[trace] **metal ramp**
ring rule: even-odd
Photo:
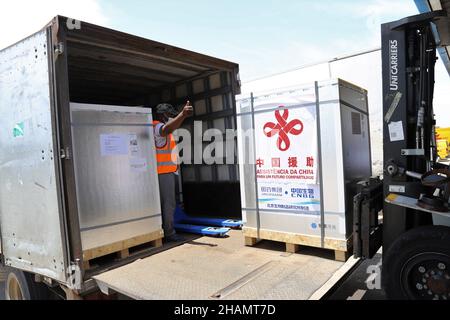
[[[295,300],[308,299],[326,283],[345,264],[333,260],[332,254],[328,257],[322,255],[328,252],[307,248],[303,249],[305,254],[288,254],[283,251],[283,245],[271,242],[263,243],[258,247],[245,247],[241,231],[231,230],[229,238],[216,238],[204,237],[99,275],[94,278],[103,293],[108,294],[116,292],[137,300],[206,300],[210,299],[237,300]]]

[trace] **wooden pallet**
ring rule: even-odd
[[[254,228],[244,227],[243,231],[245,238],[245,246],[253,246],[262,240],[268,240],[282,242],[286,243],[286,252],[291,253],[295,253],[300,250],[300,246],[304,246],[322,248],[320,237],[316,237],[290,233],[286,233],[269,230],[260,229],[259,232]],[[352,242],[351,239],[346,240],[326,239],[325,238],[324,249],[334,250],[335,254],[335,260],[345,262],[350,256],[350,250]]]
[[[106,245],[99,246],[92,248],[83,251],[83,265],[85,270],[90,269],[90,261],[108,255],[116,253],[117,254],[117,258],[122,259],[129,257],[131,248],[146,244],[151,247],[157,248],[162,246],[163,233],[161,229],[160,231],[155,232],[138,236]]]

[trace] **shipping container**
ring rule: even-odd
[[[144,242],[161,238],[159,196],[154,167],[152,135],[142,135],[151,123],[151,108],[146,113],[142,107],[153,107],[162,102],[168,102],[178,106],[190,99],[195,106],[195,116],[184,125],[190,129],[194,120],[201,120],[206,126],[235,129],[235,95],[240,93],[239,68],[237,64],[90,24],[59,16],[38,32],[0,52],[0,180],[0,204],[1,256],[6,266],[37,274],[50,283],[59,283],[74,289],[72,275],[75,268],[83,273],[81,293],[96,287],[91,276],[125,262],[121,259],[101,260],[90,266],[85,262]],[[201,164],[182,167],[186,211],[195,214],[211,213],[240,216],[239,187],[237,165],[205,165]],[[130,134],[142,148],[137,160],[108,158],[108,152],[122,152],[120,143],[129,142]],[[131,171],[138,171],[143,162],[148,163],[150,174],[137,180]],[[228,194],[231,201],[217,203],[224,193]],[[141,239],[143,227],[153,237]],[[135,225],[132,229],[120,223],[124,221]],[[104,149],[107,143],[113,143],[112,150]],[[148,225],[142,224],[143,218],[148,218]],[[210,197],[202,197],[206,189]],[[104,236],[98,233],[106,227]]]

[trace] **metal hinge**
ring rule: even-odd
[[[55,55],[60,55],[64,53],[64,44],[62,42],[55,44]]]
[[[61,159],[70,160],[71,158],[71,153],[69,148],[67,146],[65,149],[61,149],[60,152],[60,157]]]

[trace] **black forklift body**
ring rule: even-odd
[[[421,226],[433,224],[431,214],[429,213],[390,203],[384,200],[390,195],[402,195],[417,199],[430,191],[423,183],[422,177],[431,170],[440,167],[436,162],[436,147],[434,135],[435,122],[433,113],[434,71],[437,59],[436,50],[437,45],[435,35],[438,27],[442,29],[448,22],[447,12],[443,11],[435,11],[401,19],[401,20],[381,25],[382,42],[383,112],[383,128],[384,172],[383,180],[369,179],[358,184],[353,202],[354,220],[354,236],[353,240],[355,257],[371,258],[382,245],[384,255],[399,236],[409,230]],[[376,217],[381,209],[383,210],[382,223]]]
[[[434,89],[434,69],[437,58],[436,53],[436,42],[433,31],[434,25],[448,19],[444,11],[437,11],[406,18],[395,22],[382,25],[382,40],[384,116],[383,120],[384,128],[384,161],[385,165],[384,184],[384,199],[391,194],[405,195],[418,199],[426,190],[419,177],[432,169],[436,156],[436,150],[434,141],[434,127],[435,123],[432,104]],[[426,213],[384,202],[383,216],[384,220],[383,240],[384,254],[392,244],[403,232],[419,226],[432,224],[431,215]]]

